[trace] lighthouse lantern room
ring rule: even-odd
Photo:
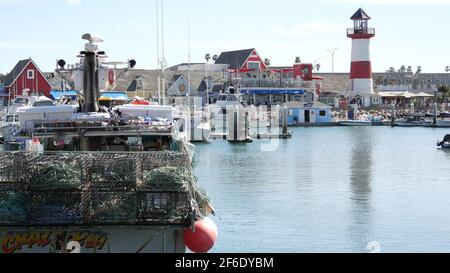
[[[379,103],[379,98],[374,93],[372,74],[372,68],[370,54],[370,39],[375,36],[375,29],[368,26],[368,21],[371,19],[364,10],[360,8],[351,18],[354,22],[354,27],[347,29],[347,36],[352,39],[352,50],[350,80],[347,89],[351,94],[348,98],[358,100],[359,104],[364,107],[370,107],[371,105]]]

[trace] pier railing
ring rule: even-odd
[[[0,153],[0,226],[18,226],[22,227],[47,226],[92,226],[115,225],[191,225],[197,208],[192,200],[192,194],[184,183],[167,188],[162,183],[146,184],[145,178],[148,172],[170,166],[191,171],[191,162],[189,154],[168,152],[128,153],[78,153],[48,153],[44,154],[28,153]]]

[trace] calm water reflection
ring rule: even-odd
[[[358,250],[370,241],[369,237],[371,224],[371,195],[372,191],[371,187],[372,179],[372,157],[374,141],[371,135],[371,130],[367,127],[361,128],[352,128],[349,132],[349,139],[359,140],[352,143],[350,174],[351,205],[349,209],[349,236],[351,237],[352,249]]]
[[[364,252],[368,241],[379,241],[384,252],[437,252],[450,251],[450,181],[449,177],[450,153],[436,149],[435,142],[449,130],[417,128],[363,127],[358,128],[299,128],[294,130],[294,139],[279,141],[277,151],[262,153],[260,141],[245,145],[232,145],[222,141],[197,146],[199,165],[196,170],[200,183],[205,185],[213,200],[219,216],[214,218],[219,227],[219,239],[213,251],[218,252]]]

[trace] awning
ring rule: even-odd
[[[435,96],[427,93],[421,92],[419,93],[417,93],[412,96],[414,97],[433,97]]]
[[[126,93],[127,92],[111,92],[107,91],[109,92],[102,92],[100,97],[99,100],[113,100],[128,101],[129,99]]]
[[[378,92],[377,94],[381,97],[387,98],[386,97],[403,98],[410,98],[414,95],[412,93],[406,92]]]
[[[53,100],[61,100],[59,99],[63,96],[69,96],[74,100],[75,100],[77,96],[77,92],[73,90],[64,91],[56,90],[52,90],[50,93],[50,98]]]
[[[284,88],[286,89],[281,88],[273,89],[258,88],[256,89],[240,89],[240,93],[242,94],[253,95],[303,95],[306,91],[302,89],[296,89]]]

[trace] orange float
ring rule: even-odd
[[[216,224],[209,218],[205,218],[195,222],[195,232],[190,229],[184,231],[184,238],[186,246],[193,252],[198,253],[206,253],[211,250],[215,243],[218,234],[218,230]]]

